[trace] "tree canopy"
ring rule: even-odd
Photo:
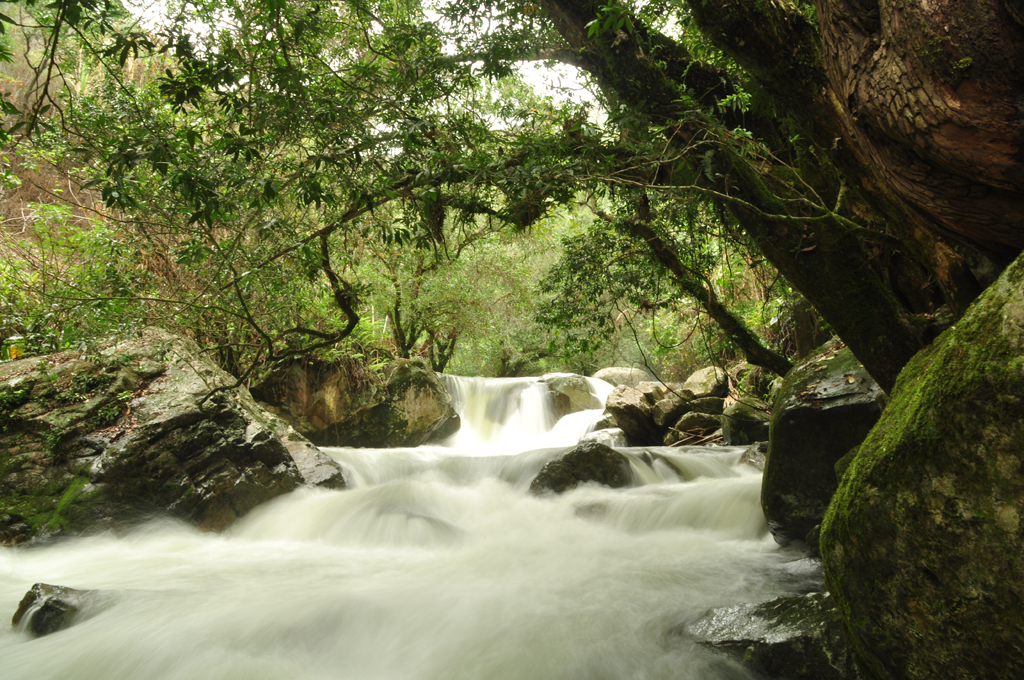
[[[144,18],[109,0],[58,0],[52,4],[18,3],[0,17],[5,57],[31,66],[5,103],[8,148],[47,155],[78,188],[102,202],[101,215],[131,227],[116,247],[139,264],[119,285],[133,288],[132,300],[165,300],[209,336],[238,376],[257,364],[354,339],[371,280],[390,294],[385,317],[399,355],[421,341],[442,368],[459,334],[456,310],[416,303],[436,272],[454,275],[465,252],[530,228],[556,205],[589,205],[602,226],[568,241],[569,257],[589,239],[612,246],[604,265],[578,293],[594,303],[607,294],[641,303],[653,279],[664,281],[714,319],[747,360],[784,373],[789,360],[718,299],[704,240],[710,231],[772,267],[811,303],[886,390],[907,361],[969,303],[1022,246],[1021,132],[1016,102],[1021,90],[1024,26],[997,0],[949,10],[914,2],[899,11],[914,20],[894,20],[895,5],[658,1],[645,4],[580,0],[481,3],[217,1],[171,4],[162,19]],[[593,85],[592,98],[557,101],[532,91],[515,74],[521,61],[567,64]],[[112,282],[106,295],[81,293],[94,304],[127,304]],[[583,284],[563,266],[565,290]],[[293,302],[325,306],[318,315]],[[627,263],[639,256],[633,279]]]

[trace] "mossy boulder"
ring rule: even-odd
[[[683,636],[695,639],[698,643],[727,655],[762,677],[792,680],[853,680],[859,677],[845,639],[841,618],[828,593],[811,593],[804,595],[780,598],[759,604],[744,604],[712,610],[696,622],[670,631],[670,636]]]
[[[769,448],[765,464],[761,501],[770,530],[777,541],[783,544],[802,540],[815,525],[820,524],[837,485],[834,464],[865,438],[881,414],[886,396],[848,348],[829,342],[798,364],[786,375],[770,421]]]
[[[386,447],[417,446],[428,441],[445,439],[458,431],[461,421],[452,406],[452,399],[437,375],[423,359],[399,359],[385,370],[386,379],[369,375],[359,364],[351,362],[320,363],[313,361],[299,362],[274,370],[254,388],[253,395],[300,434],[321,446]]]
[[[980,678],[1024,678],[1024,363],[1024,259],[1019,258],[978,299],[959,322],[911,360],[899,376],[887,408],[846,469],[822,527],[820,544],[828,585],[845,620],[852,648],[868,677],[889,679]]]
[[[568,491],[585,482],[595,482],[613,488],[627,486],[632,480],[629,463],[625,456],[606,445],[591,440],[580,444],[561,457],[545,465],[532,482],[530,488],[531,493],[538,494],[547,492],[562,493]]]
[[[769,435],[769,418],[767,404],[753,397],[743,397],[724,409],[721,419],[724,443],[728,445],[745,445],[761,441],[768,441]]]
[[[316,466],[333,468],[333,486],[344,480],[337,464],[318,451],[310,451],[299,465],[266,412],[262,411],[244,388],[229,389],[235,380],[217,367],[190,341],[158,329],[148,329],[142,336],[119,342],[110,341],[90,357],[67,353],[0,364],[0,402],[6,405],[0,414],[0,498],[0,538],[9,545],[48,535],[71,534],[130,523],[153,514],[170,513],[205,529],[222,529],[260,503],[312,481],[305,478]]]

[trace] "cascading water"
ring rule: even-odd
[[[297,680],[302,679],[477,680],[506,679],[703,679],[748,677],[742,669],[669,630],[718,606],[766,600],[798,589],[792,553],[778,548],[767,534],[759,503],[760,473],[740,461],[740,448],[628,450],[636,486],[618,490],[586,485],[560,496],[534,497],[526,491],[539,469],[587,430],[596,413],[556,426],[536,380],[447,379],[463,421],[463,431],[445,446],[382,450],[325,449],[349,471],[350,490],[300,490],[257,509],[224,534],[206,534],[172,521],[154,522],[126,535],[99,535],[29,549],[0,549],[0,612],[13,613],[22,595],[37,581],[109,592],[109,606],[64,631],[34,640],[14,629],[0,628],[0,678],[25,679]]]

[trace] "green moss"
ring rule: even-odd
[[[964,318],[911,360],[900,375],[884,413],[851,462],[827,512],[822,527],[822,552],[828,585],[844,615],[852,648],[873,677],[1019,677],[1022,662],[1001,652],[1024,642],[1022,554],[1016,510],[1024,507],[1024,400],[1024,374],[1020,360],[1024,352],[1024,261],[1018,260],[970,309]]]

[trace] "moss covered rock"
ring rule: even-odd
[[[317,466],[333,467],[335,487],[341,470],[336,463],[314,449],[298,465],[270,416],[257,406],[245,388],[210,391],[231,386],[235,380],[215,366],[193,342],[157,329],[149,329],[140,337],[109,344],[88,358],[69,353],[0,364],[0,401],[3,405],[0,441],[0,538],[9,545],[48,535],[76,533],[133,522],[155,513],[170,513],[206,529],[222,529],[260,503],[304,484]]]
[[[769,436],[769,417],[767,404],[753,397],[744,397],[725,408],[721,420],[721,425],[723,432],[723,438],[726,445],[745,445],[761,441],[767,441]]]
[[[822,527],[821,548],[828,584],[844,617],[852,647],[870,678],[1024,678],[1024,366],[1024,260],[1019,259],[971,306],[965,316],[903,369],[884,414],[846,469]]]
[[[772,535],[782,544],[803,539],[814,526],[820,523],[837,486],[834,465],[847,452],[862,441],[881,414],[886,396],[849,350],[829,343],[798,364],[786,375],[770,421],[769,449],[765,464],[761,501]]]

